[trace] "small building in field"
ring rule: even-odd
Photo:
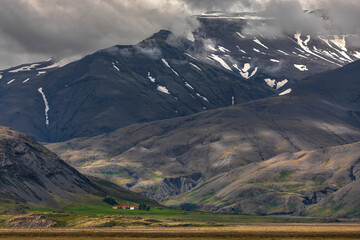
[[[130,206],[132,207],[126,206],[113,206],[113,209],[117,209],[128,210],[128,209],[132,210],[136,210],[139,208],[136,206]]]

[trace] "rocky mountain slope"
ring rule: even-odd
[[[170,33],[166,31],[161,32],[135,46],[117,46],[99,51],[80,60],[30,80],[25,83],[16,79],[12,82],[7,80],[12,77],[10,71],[3,72],[3,79],[0,84],[1,102],[0,108],[5,114],[0,117],[0,123],[27,133],[42,141],[55,141],[66,140],[74,137],[91,136],[111,131],[130,124],[187,115],[210,109],[227,106],[273,95],[275,90],[269,88],[262,83],[252,82],[231,71],[196,60],[186,54],[182,47],[173,46],[166,42]],[[264,78],[268,75],[259,74]]]
[[[279,214],[284,215],[288,214],[312,216],[333,217],[360,217],[358,197],[359,198],[360,153],[360,143],[351,144],[309,151],[303,151],[295,153],[284,153],[263,162],[250,164],[213,177],[192,190],[177,196],[166,203],[170,205],[178,205],[184,202],[197,204],[199,209],[233,213],[266,215],[273,214]]]
[[[21,204],[26,205],[30,203],[39,206],[50,206],[55,207],[62,206],[67,202],[77,202],[81,199],[87,198],[88,200],[98,198],[101,202],[101,197],[109,195],[126,201],[151,203],[156,204],[155,202],[139,195],[126,190],[101,180],[90,180],[86,177],[77,171],[44,147],[40,145],[26,135],[16,132],[4,127],[0,127],[0,201],[2,205],[9,204]]]
[[[289,94],[294,82],[304,77],[327,70],[334,69],[360,58],[360,50],[352,43],[360,40],[357,35],[308,35],[297,33],[284,33],[279,36],[269,36],[265,30],[272,27],[272,21],[250,13],[236,14],[213,13],[199,16],[200,26],[188,39],[173,36],[167,31],[162,31],[136,45],[128,46],[116,46],[96,52],[78,61],[62,66],[53,61],[24,65],[0,71],[0,110],[3,114],[0,117],[1,124],[29,134],[37,140],[45,142],[54,142],[67,140],[76,137],[87,137],[109,132],[136,123],[140,123],[189,115],[211,109],[225,107],[271,96],[275,94]]]
[[[295,86],[292,94],[255,101],[226,108],[208,111],[190,116],[157,122],[133,125],[118,130],[112,133],[90,138],[73,139],[67,142],[47,145],[48,148],[60,154],[64,159],[84,173],[110,179],[139,192],[170,204],[173,196],[185,192],[182,196],[186,196],[187,191],[235,169],[253,163],[265,161],[284,153],[294,153],[353,143],[360,141],[360,109],[358,75],[359,77],[359,61],[336,70],[310,77]],[[220,194],[213,190],[203,192],[204,196]],[[179,197],[179,201],[190,201],[187,197]],[[247,213],[258,213],[249,208]]]

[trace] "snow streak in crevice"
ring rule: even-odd
[[[49,121],[48,112],[50,109],[48,103],[48,102],[45,95],[43,91],[43,88],[39,88],[38,90],[39,92],[42,96],[45,106],[45,119],[46,119],[45,123],[48,127],[49,125]]]

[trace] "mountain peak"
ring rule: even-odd
[[[167,30],[160,30],[160,31],[154,34],[149,38],[146,40],[153,40],[151,39],[161,41],[166,41],[171,34],[171,32]]]

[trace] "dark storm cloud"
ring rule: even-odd
[[[183,34],[195,28],[196,22],[185,8],[183,3],[179,1],[159,0],[83,0],[79,1],[69,0],[0,0],[0,68],[10,66],[21,62],[44,58],[49,56],[62,57],[70,57],[84,54],[117,44],[133,44],[145,38],[162,29],[168,29],[178,34]]]
[[[51,56],[70,58],[79,56],[117,44],[133,44],[145,38],[162,29],[167,29],[179,35],[183,35],[197,27],[197,21],[190,15],[212,10],[229,11],[233,12],[250,10],[259,11],[264,11],[265,15],[274,18],[277,25],[272,27],[262,26],[269,34],[276,34],[284,30],[297,30],[307,32],[314,32],[324,29],[319,20],[302,11],[305,3],[307,8],[326,8],[333,25],[340,31],[344,33],[360,33],[359,23],[360,1],[356,0],[346,0],[340,1],[328,0],[195,0],[0,0],[0,69],[22,63],[45,59]]]

